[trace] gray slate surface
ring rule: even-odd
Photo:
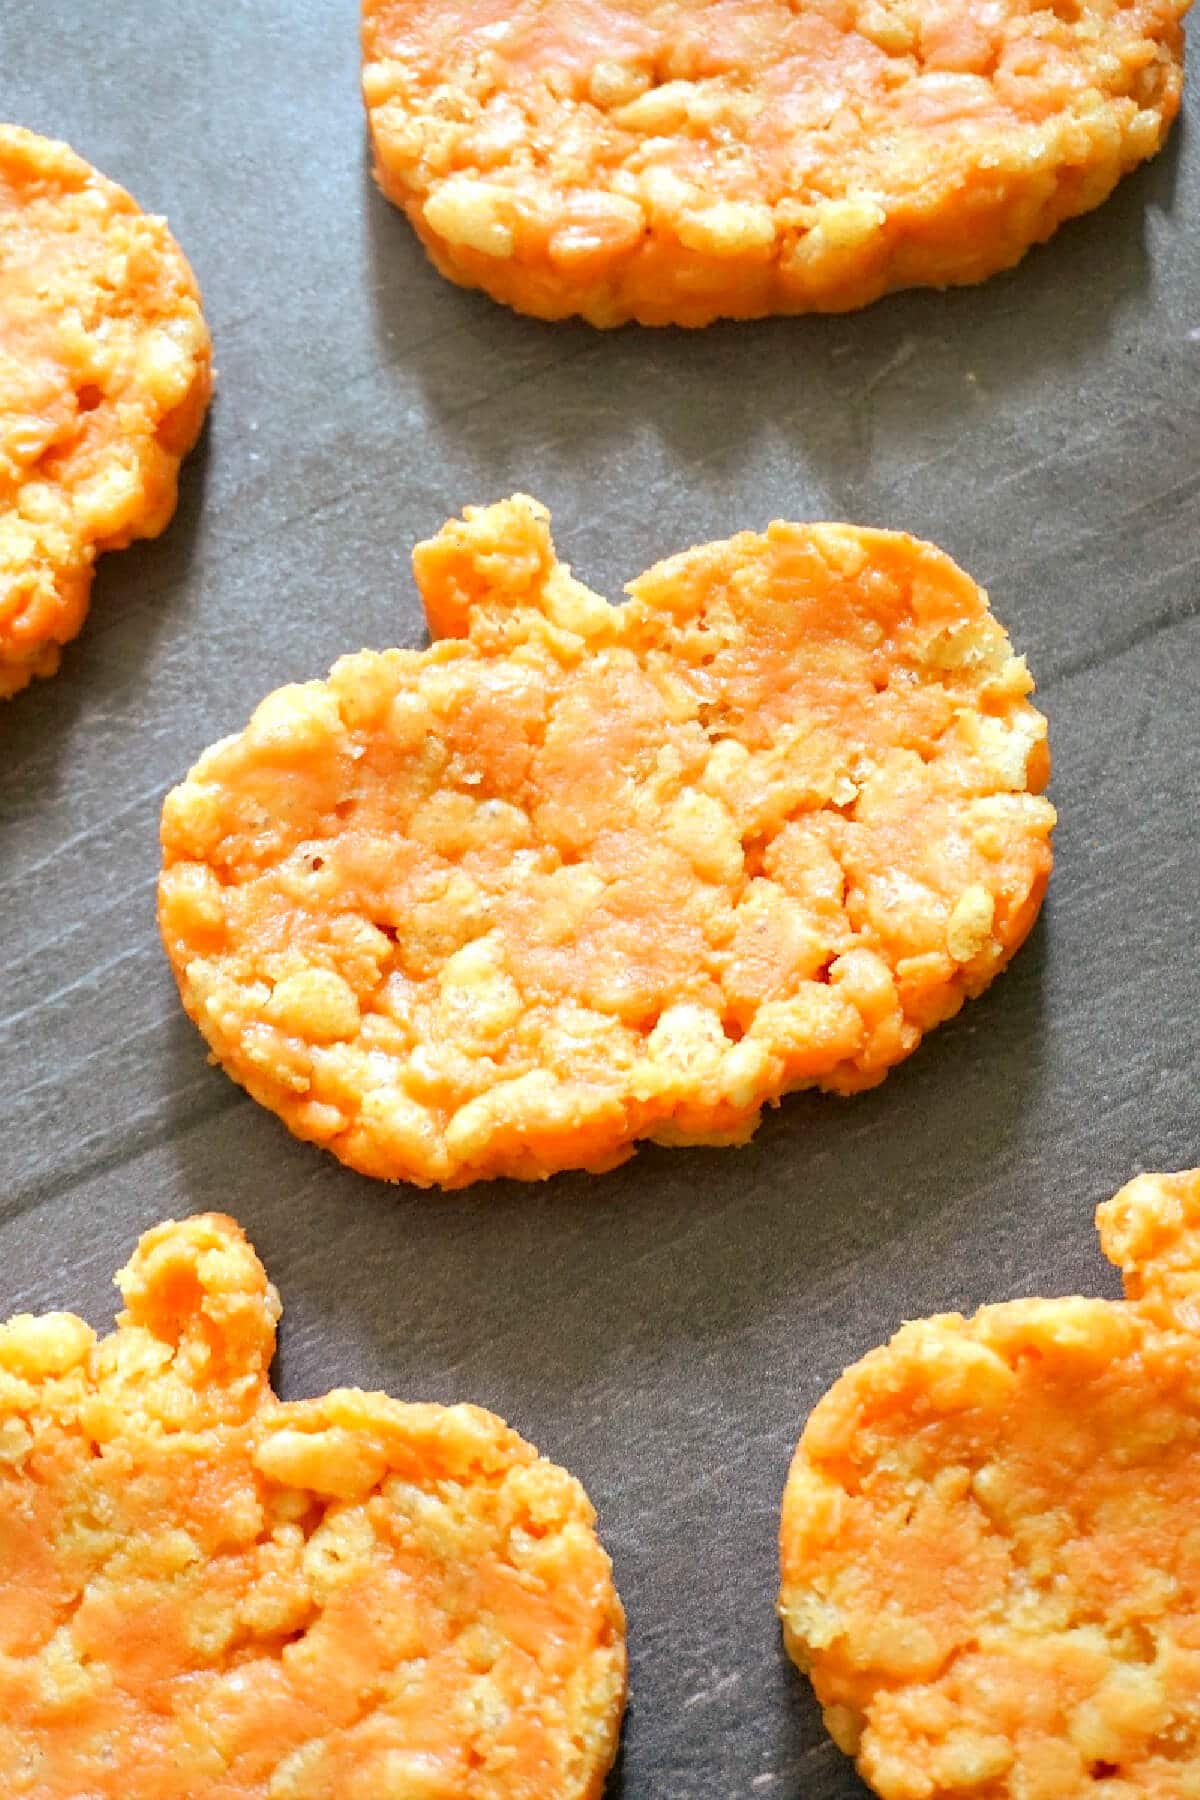
[[[718,327],[696,336],[541,326],[442,284],[367,176],[351,0],[210,0],[201,8],[116,0],[2,0],[0,113],[72,144],[171,221],[199,275],[216,343],[220,394],[167,537],[104,561],[89,625],[57,677],[0,711],[0,1311],[70,1305],[102,1323],[114,1308],[110,1279],[140,1230],[163,1217],[216,1206],[244,1221],[285,1297],[279,1381],[289,1397],[350,1383],[489,1405],[585,1479],[631,1616],[633,1694],[622,1764],[608,1791],[627,1800],[845,1800],[864,1793],[779,1651],[773,1617],[776,1503],[805,1411],[840,1369],[907,1317],[1020,1293],[1118,1289],[1094,1245],[1092,1206],[1136,1170],[1197,1162],[1197,654],[1200,649],[1200,165],[1194,108],[1161,158],[1014,273],[971,292],[896,297],[857,317]],[[607,593],[664,553],[781,515],[900,525],[940,542],[981,580],[1035,672],[1052,727],[1058,865],[1044,919],[1009,975],[870,1096],[790,1100],[743,1153],[647,1151],[613,1176],[430,1198],[371,1185],[298,1143],[214,1070],[179,1008],[153,925],[157,814],[163,790],[278,682],[321,673],[345,649],[422,641],[408,550],[462,504],[519,487],[551,504],[561,551]]]

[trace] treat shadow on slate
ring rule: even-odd
[[[787,1655],[776,1620],[778,1672],[780,1716],[786,1719],[786,1736],[789,1750],[771,1772],[776,1776],[766,1793],[784,1800],[860,1800],[871,1800],[872,1792],[857,1774],[852,1761],[839,1750],[826,1731],[820,1708],[807,1678],[800,1673]]]
[[[742,1150],[646,1147],[609,1174],[563,1173],[544,1184],[484,1183],[446,1194],[371,1181],[299,1139],[216,1070],[202,1076],[203,1042],[181,1015],[164,1059],[163,1088],[188,1096],[167,1139],[182,1190],[197,1210],[218,1202],[244,1225],[286,1298],[330,1327],[348,1309],[378,1371],[403,1370],[418,1339],[421,1362],[445,1370],[474,1357],[496,1373],[497,1391],[479,1400],[501,1412],[528,1391],[564,1395],[587,1390],[598,1369],[612,1372],[640,1354],[717,1354],[726,1337],[776,1313],[789,1296],[847,1282],[860,1256],[948,1227],[924,1172],[932,1165],[951,1170],[951,1191],[987,1197],[1000,1179],[1019,1179],[1024,1118],[1036,1114],[1046,932],[1038,926],[1007,974],[927,1040],[877,1088],[845,1100],[811,1091],[786,1098]],[[361,1281],[361,1269],[394,1267],[397,1287]],[[972,1225],[956,1204],[952,1229],[969,1243]]]
[[[1171,209],[1182,122],[1178,120],[1160,156],[1128,175],[1100,208],[1069,221],[1013,268],[972,287],[903,290],[852,313],[716,322],[699,330],[629,326],[602,332],[577,319],[551,323],[532,319],[437,274],[405,216],[376,188],[364,150],[364,268],[379,355],[419,383],[429,415],[451,429],[484,430],[497,462],[496,493],[522,486],[522,446],[541,446],[551,430],[559,458],[592,461],[599,446],[615,452],[638,426],[648,426],[685,466],[738,469],[749,446],[765,436],[783,440],[854,509],[856,488],[877,461],[887,466],[919,420],[923,432],[950,434],[979,407],[981,392],[1018,385],[1039,407],[1049,377],[1086,363],[1114,331],[1122,307],[1138,303],[1152,279],[1146,244],[1146,211]],[[893,381],[904,403],[881,421],[880,391]]]
[[[177,509],[159,537],[136,540],[126,548],[102,553],[96,561],[88,611],[78,635],[63,647],[59,670],[48,679],[36,679],[10,700],[0,702],[0,741],[5,755],[7,797],[21,794],[23,806],[36,793],[40,805],[54,788],[60,763],[65,762],[64,780],[72,780],[81,748],[72,741],[72,727],[92,710],[127,704],[136,715],[136,690],[147,660],[159,638],[188,630],[185,601],[198,582],[198,555],[202,538],[211,428],[211,410],[196,445],[181,464]],[[6,795],[0,792],[0,859],[3,855]]]

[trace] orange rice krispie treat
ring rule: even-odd
[[[0,1792],[39,1800],[433,1800],[596,1800],[615,1752],[625,1692],[624,1619],[582,1487],[490,1414],[473,1407],[406,1404],[351,1389],[283,1405],[267,1382],[280,1301],[234,1221],[210,1214],[150,1230],[118,1279],[127,1309],[104,1340],[70,1313],[17,1317],[0,1329]]]
[[[164,219],[142,214],[126,192],[100,175],[65,145],[12,126],[0,126],[0,697],[11,696],[36,676],[55,673],[62,645],[76,635],[85,617],[96,556],[163,531],[175,509],[178,465],[199,434],[210,394],[210,345],[194,278]]]
[[[160,924],[186,1007],[228,1072],[296,1131],[369,1175],[454,1186],[492,1175],[538,1178],[563,1168],[609,1169],[646,1136],[667,1143],[739,1143],[751,1135],[764,1104],[813,1083],[844,1094],[873,1084],[1002,969],[1035,920],[1051,865],[1045,721],[1026,698],[1033,684],[978,587],[940,551],[901,534],[835,525],[779,525],[685,552],[632,582],[630,603],[612,608],[556,561],[544,508],[521,496],[454,520],[414,555],[434,647],[346,656],[325,680],[280,689],[261,704],[245,731],[211,748],[164,804]]]
[[[908,1324],[844,1375],[811,1413],[792,1464],[783,1503],[781,1612],[789,1653],[810,1675],[831,1733],[883,1800],[1195,1800],[1200,1759],[1200,1477],[1200,1169],[1179,1175],[1141,1175],[1097,1211],[1102,1247],[1123,1272],[1126,1302],[1078,1298],[1021,1300]]]
[[[363,0],[364,91],[380,186],[406,212],[442,273],[541,318],[580,314],[594,324],[702,325],[718,317],[854,309],[900,286],[970,284],[1011,265],[1066,218],[1099,205],[1122,175],[1159,149],[1181,101],[1183,0],[612,0]]]

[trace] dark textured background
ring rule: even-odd
[[[776,1512],[788,1456],[808,1407],[841,1368],[906,1317],[1020,1293],[1116,1287],[1093,1242],[1092,1206],[1136,1170],[1198,1162],[1195,1044],[1200,1007],[1196,920],[1200,551],[1200,170],[1195,103],[1161,158],[1014,273],[970,292],[896,297],[856,317],[717,327],[695,336],[540,326],[441,283],[367,176],[351,0],[211,0],[194,8],[123,0],[0,0],[0,114],[70,143],[170,222],[198,272],[215,341],[220,393],[166,537],[103,561],[90,622],[58,676],[0,710],[0,1311],[70,1305],[99,1323],[112,1315],[111,1275],[143,1228],[165,1216],[219,1206],[249,1229],[286,1301],[279,1378],[289,1397],[350,1383],[492,1407],[583,1478],[596,1503],[630,1617],[633,1693],[621,1768],[608,1791],[627,1800],[848,1800],[863,1793],[781,1655],[773,1616]],[[646,1151],[615,1175],[431,1197],[374,1186],[296,1142],[214,1069],[179,1007],[154,927],[160,795],[271,686],[322,672],[345,649],[422,641],[408,550],[453,511],[520,486],[552,506],[560,550],[607,593],[664,553],[781,515],[899,525],[936,539],[980,579],[1035,673],[1052,728],[1058,865],[1044,919],[1009,975],[873,1093],[845,1103],[806,1095],[786,1103],[745,1152]]]

